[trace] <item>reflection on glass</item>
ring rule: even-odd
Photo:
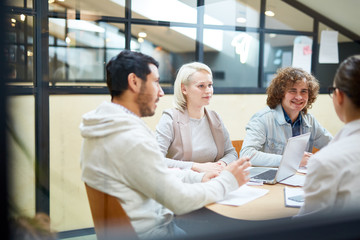
[[[204,63],[208,65],[212,69],[214,76],[214,87],[257,87],[258,71],[259,42],[257,33],[241,32],[214,30],[206,29],[204,32]],[[216,49],[206,45],[206,42],[211,40],[217,42],[221,42],[221,46]]]
[[[7,77],[9,82],[13,82],[32,83],[34,78],[34,74],[33,70],[34,66],[33,34],[33,17],[22,14],[20,15],[7,15],[6,20],[5,48],[5,56],[9,66],[9,72]]]
[[[212,25],[227,25],[247,27],[259,27],[259,18],[260,0],[254,0],[250,1],[242,0],[225,0],[227,1],[219,0],[205,0],[205,8],[204,23]]]
[[[146,19],[164,21],[179,22],[192,23],[196,23],[197,19],[196,1],[190,1],[168,0],[150,0],[152,1],[144,0],[132,0],[132,17]]]
[[[267,28],[287,30],[306,31],[313,31],[313,18],[312,18],[300,11],[290,6],[286,3],[282,1],[276,0],[266,0],[266,11],[270,11],[274,14],[273,16],[267,15],[265,17],[265,27]]]
[[[6,0],[5,2],[5,6],[6,5],[14,7],[18,7],[33,8],[33,0]]]
[[[115,24],[100,22],[99,23],[90,21],[67,19],[59,19],[49,18],[49,69],[50,81],[54,84],[59,84],[67,82],[94,83],[105,83],[105,64],[117,53],[125,48],[125,38],[123,32],[124,24]]]
[[[159,62],[160,66],[159,65],[160,82],[163,86],[172,85],[175,79],[175,75],[178,68],[185,63],[190,62],[195,60],[196,28],[172,27],[146,26],[147,25],[132,25],[132,36],[137,36],[137,39],[132,39],[131,44],[131,50],[136,50],[154,57]],[[142,38],[138,35],[142,35]],[[145,33],[147,37],[144,37]]]
[[[264,59],[264,73],[263,84],[265,88],[269,83],[278,69],[289,66],[300,67],[299,62],[302,64],[302,68],[308,70],[307,67],[310,69],[312,53],[312,38],[305,36],[288,35],[272,34],[265,34]],[[300,48],[302,56],[299,56],[298,52]]]
[[[125,17],[125,0],[76,0],[48,0],[49,4],[49,11],[63,12],[67,13],[68,17],[75,19],[76,12],[80,12],[80,20],[95,20],[94,15],[102,16],[106,16]]]

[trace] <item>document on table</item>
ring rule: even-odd
[[[300,187],[304,186],[305,179],[305,175],[298,175],[296,174],[292,176],[281,181],[280,182],[280,183],[292,186],[302,186]]]
[[[250,187],[246,185],[244,185],[239,188],[227,194],[223,200],[217,202],[217,203],[227,205],[238,206],[243,205],[262,196],[264,196],[270,190],[257,188]]]
[[[304,201],[304,191],[300,188],[295,188],[285,187],[284,190],[285,206],[288,207],[300,207],[303,205]]]
[[[297,172],[307,174],[307,168],[305,167],[300,167],[297,171]]]

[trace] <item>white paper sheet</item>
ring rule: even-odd
[[[300,202],[294,201],[288,198],[300,195],[304,196],[304,191],[300,188],[294,188],[286,187],[284,188],[285,206],[288,207],[301,207],[304,203],[305,202]]]
[[[337,31],[333,31],[323,30],[321,33],[320,45],[319,54],[319,63],[335,63],[335,64],[339,63],[338,48],[338,33]]]
[[[300,167],[297,171],[297,172],[307,174],[307,167]]]
[[[239,188],[238,189],[231,192],[222,200],[217,202],[217,203],[227,205],[238,206],[243,205],[262,196],[264,196],[270,190],[257,188],[250,187],[246,185],[244,185]]]
[[[280,183],[292,186],[303,186],[305,181],[305,175],[298,175],[296,174],[292,176],[280,182]]]
[[[309,73],[311,72],[311,64],[312,50],[312,46],[311,44],[295,43],[293,47],[293,56],[292,67],[302,68],[304,70]]]

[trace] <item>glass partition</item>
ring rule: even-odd
[[[196,28],[174,27],[147,26],[145,25],[132,25],[132,36],[138,37],[131,42],[131,49],[136,50],[153,57],[159,62],[160,66],[159,65],[160,82],[162,86],[172,86],[176,76],[176,71],[185,63],[190,62],[195,60],[196,32]]]
[[[288,35],[274,34],[265,34],[264,56],[264,60],[263,64],[264,68],[263,87],[267,87],[269,83],[272,79],[278,68],[281,68],[289,66],[300,67],[310,72],[311,70],[312,43],[312,38],[305,36]],[[299,50],[301,51],[301,56],[297,55]]]
[[[85,84],[101,83],[105,82],[105,65],[116,53],[125,48],[125,38],[123,33],[124,25],[81,20],[65,19],[49,18],[49,69],[50,81],[54,84],[60,85],[64,84],[75,83],[78,85]]]
[[[16,84],[14,83],[19,83],[27,85],[33,85],[34,77],[34,63],[33,26],[33,17],[22,14],[17,15],[13,14],[11,15],[7,15],[6,20],[5,48],[5,56],[8,63],[9,69],[8,77],[9,83]]]
[[[205,29],[204,32],[204,63],[208,65],[212,69],[214,76],[214,87],[228,87],[232,88],[243,87],[257,87],[258,78],[259,46],[258,33],[228,31]]]
[[[125,0],[102,0],[100,1],[94,0],[48,0],[49,6],[49,11],[59,12],[66,13],[68,18],[75,19],[78,12],[81,20],[95,20],[101,16],[125,17]]]
[[[33,0],[5,0],[5,5],[7,5],[13,7],[18,7],[29,8],[33,8]]]
[[[327,91],[328,87],[333,85],[333,79],[335,75],[337,69],[339,65],[338,63],[319,63],[319,59],[316,59],[316,76],[318,80],[319,78],[320,83],[320,87]],[[346,58],[355,54],[360,54],[360,44],[353,41],[342,34],[338,33],[338,38],[337,36],[338,44],[337,43],[338,51],[338,55],[339,63],[346,59]],[[333,29],[321,23],[319,24],[318,41],[318,46],[317,50],[319,55],[320,47],[321,35],[322,31],[334,31]]]
[[[204,23],[212,25],[225,25],[247,27],[259,27],[260,0],[254,0],[250,1],[242,0],[225,0],[227,1],[219,0],[205,0],[205,4],[204,9],[205,13],[204,18]]]
[[[145,0],[132,0],[132,17],[135,18],[146,19],[160,21],[180,22],[187,23],[197,23],[197,16],[196,1],[190,1],[168,0],[153,0],[149,1]],[[112,1],[118,1],[114,0]]]

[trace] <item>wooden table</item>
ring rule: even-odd
[[[244,205],[240,206],[231,206],[214,203],[205,207],[221,215],[237,219],[248,220],[263,220],[274,219],[278,218],[289,217],[297,214],[300,208],[285,207],[284,198],[284,189],[286,185],[280,184],[278,183],[274,185],[250,186],[256,188],[268,189],[269,191],[267,194],[248,203]]]

